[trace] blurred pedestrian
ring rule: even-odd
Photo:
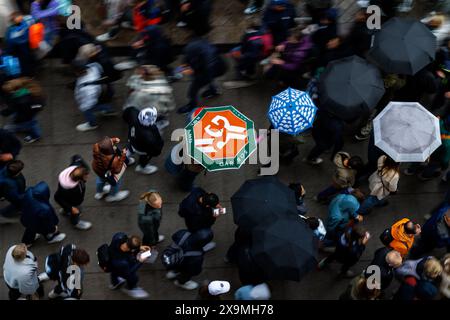
[[[160,194],[154,189],[149,190],[141,195],[139,204],[138,209],[138,225],[143,234],[142,243],[147,246],[153,247],[157,244],[161,242],[165,239],[164,235],[159,235],[159,229],[162,217],[163,200]]]
[[[20,152],[22,146],[20,142],[15,135],[5,130],[0,128],[0,169],[4,168],[7,163],[15,159]]]
[[[0,169],[0,196],[9,202],[9,205],[0,209],[0,215],[3,223],[12,222],[13,220],[9,219],[21,211],[22,201],[25,193],[26,187],[26,182],[25,178],[22,173],[24,167],[24,163],[19,160],[12,160],[7,164],[5,168]]]
[[[262,20],[263,28],[269,31],[273,36],[274,46],[278,45],[287,39],[288,35],[288,30],[295,26],[295,21],[294,19],[296,16],[295,8],[290,0],[271,0],[265,9],[263,15]]]

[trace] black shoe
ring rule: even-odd
[[[217,90],[213,90],[207,89],[209,90],[204,91],[201,96],[203,97],[201,98],[205,98],[208,99],[212,98],[216,96],[219,96],[220,94]]]
[[[179,108],[177,111],[177,113],[181,114],[188,113],[195,109],[195,106],[193,106],[189,104],[188,104],[184,106]]]

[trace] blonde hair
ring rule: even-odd
[[[433,279],[437,278],[442,273],[443,269],[443,268],[440,262],[436,258],[432,257],[427,260],[424,265],[424,273],[426,277]]]
[[[161,195],[157,192],[156,192],[150,191],[152,192],[147,192],[141,195],[140,200],[145,201],[149,204],[152,205],[157,201],[160,200],[162,201],[162,199]]]
[[[25,259],[26,257],[27,251],[27,247],[25,244],[21,243],[21,244],[16,245],[12,251],[12,256],[14,259],[15,260],[21,261]]]

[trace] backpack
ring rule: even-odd
[[[46,257],[45,264],[45,271],[51,280],[55,280],[55,281],[59,280],[59,274],[61,267],[61,257],[60,253],[53,253]]]
[[[103,271],[107,273],[111,272],[110,267],[110,259],[109,248],[108,244],[102,244],[97,250],[98,265]]]
[[[204,253],[201,251],[188,251],[184,252],[183,248],[181,247],[185,242],[191,234],[190,232],[186,232],[179,241],[178,243],[173,243],[162,252],[161,259],[163,264],[167,269],[171,269],[181,264],[185,257],[192,256],[200,256]]]
[[[249,38],[248,41],[257,41],[261,42],[263,46],[263,50],[262,54],[264,58],[270,56],[271,52],[272,54],[273,46],[273,38],[271,34],[269,33],[265,33],[265,34],[254,36]]]
[[[391,243],[394,239],[392,236],[391,232],[391,228],[387,228],[381,233],[380,238],[381,242],[386,246],[389,247]]]
[[[20,63],[18,58],[13,56],[6,55],[1,57],[0,58],[0,70],[4,69],[5,75],[13,77],[18,76],[21,74],[21,70]]]

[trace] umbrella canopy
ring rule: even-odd
[[[281,217],[293,216],[297,216],[295,195],[294,191],[279,181],[277,178],[270,176],[246,181],[235,194],[231,197],[231,201],[233,210],[234,222],[238,225],[248,230],[261,223],[269,223],[277,220]]]
[[[391,19],[382,26],[381,30],[375,34],[373,45],[369,53],[369,58],[377,63],[384,72],[408,75],[414,75],[434,60],[437,47],[436,37],[432,33],[425,25],[418,21],[410,18],[398,18],[396,17]]]
[[[417,102],[392,102],[373,120],[375,139],[375,145],[385,152],[396,162],[424,162],[441,144],[439,119],[432,114]]]
[[[288,134],[296,135],[306,130],[312,126],[317,110],[317,108],[307,93],[291,88],[289,88],[273,97],[269,108],[268,116],[275,129]]]
[[[285,280],[300,281],[303,276],[317,266],[318,241],[309,227],[298,217],[280,219],[269,225],[261,225],[255,228],[252,233],[252,246],[250,250],[250,254],[255,262],[263,271],[269,280]]]
[[[385,92],[384,83],[378,69],[363,59],[357,56],[352,56],[346,58],[333,61],[327,65],[327,67],[320,79],[319,86],[319,98],[322,107],[339,118],[346,121],[354,120],[362,115],[367,113],[376,106]]]

